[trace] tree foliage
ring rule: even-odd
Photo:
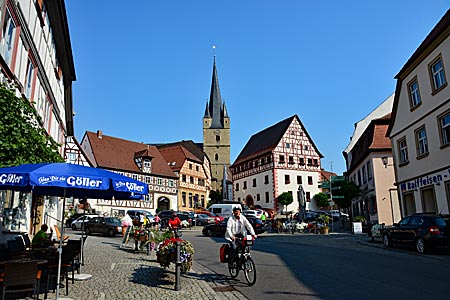
[[[291,193],[287,192],[284,192],[278,196],[277,199],[278,204],[284,205],[286,207],[292,203],[293,201],[293,197]]]
[[[25,99],[15,96],[14,92],[3,85],[0,86],[0,167],[14,166],[26,163],[59,162],[64,162],[58,151],[58,145],[51,136],[48,135],[44,128],[40,126],[41,120],[33,106]]]
[[[314,196],[314,200],[315,200],[318,207],[323,208],[330,206],[330,202],[329,198],[327,194],[320,192],[322,193],[319,193]]]
[[[211,200],[208,203],[207,207],[211,206],[213,204],[217,204],[222,202],[223,201],[223,197],[221,192],[217,190],[211,190],[209,196]]]
[[[333,189],[333,196],[340,196],[344,196],[344,198],[335,198],[333,197],[333,201],[337,204],[339,208],[349,208],[351,205],[351,201],[360,194],[360,190],[358,186],[352,182],[345,180],[343,181],[337,181],[332,183],[332,187],[335,188],[339,188],[336,190]]]

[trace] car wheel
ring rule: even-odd
[[[388,235],[389,234],[384,234],[383,237],[383,243],[385,247],[391,247],[392,245],[392,243]]]
[[[214,235],[214,231],[212,229],[208,229],[207,232],[208,232],[208,236],[213,237]]]
[[[77,230],[76,225],[75,224],[71,224],[73,225],[71,226],[72,230]]]
[[[114,237],[115,235],[115,233],[113,229],[109,229],[108,232],[108,236],[110,237]]]
[[[89,227],[88,227],[84,229],[86,230],[85,231],[86,235],[91,235],[91,231]]]
[[[423,254],[426,253],[427,248],[426,250],[425,242],[423,238],[417,238],[415,242],[416,250],[419,254]]]

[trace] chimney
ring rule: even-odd
[[[101,130],[97,130],[97,137],[100,139],[102,139],[102,131]]]

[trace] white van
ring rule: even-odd
[[[242,212],[242,208],[241,204],[238,204],[234,203],[232,204],[214,204],[209,207],[208,210],[213,213],[219,216],[226,217],[228,217],[232,215],[233,209],[235,207],[239,207],[241,210]]]

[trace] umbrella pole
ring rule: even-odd
[[[58,251],[59,255],[58,264],[57,281],[56,294],[56,298],[57,300],[59,299],[60,285],[61,267],[62,259],[62,248],[64,237],[64,227],[63,225],[61,231],[60,236],[59,247]],[[62,221],[64,218],[64,210],[66,197],[65,196],[65,189],[64,192],[63,202],[62,211]]]

